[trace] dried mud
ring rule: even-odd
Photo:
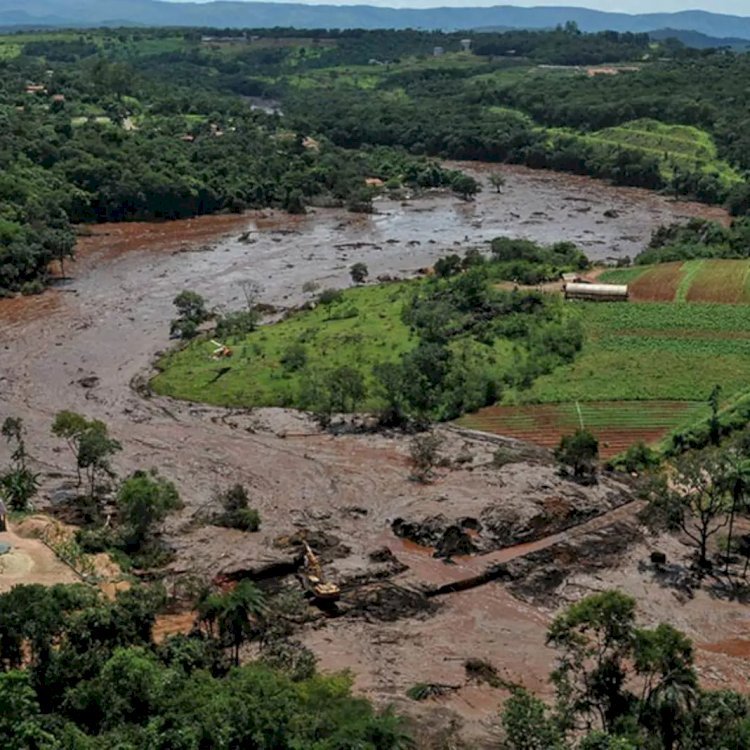
[[[382,200],[373,216],[355,216],[339,210],[319,210],[295,219],[273,211],[168,224],[101,226],[81,242],[79,260],[65,268],[71,277],[40,297],[0,301],[0,413],[22,416],[29,430],[28,444],[44,477],[43,501],[48,501],[73,468],[69,453],[49,432],[55,412],[66,407],[106,421],[125,448],[115,461],[119,474],[153,465],[177,483],[187,507],[166,525],[165,535],[177,555],[170,574],[204,577],[256,575],[294,563],[295,552],[275,542],[304,529],[340,539],[325,557],[326,572],[343,586],[340,616],[318,620],[300,635],[317,653],[322,669],[352,669],[359,689],[381,703],[395,702],[437,728],[458,722],[464,736],[483,744],[507,692],[465,680],[464,660],[477,657],[494,663],[504,681],[544,690],[553,654],[542,645],[550,616],[574,589],[567,576],[594,576],[598,586],[619,585],[642,598],[643,574],[631,558],[623,568],[620,560],[641,536],[633,521],[626,487],[606,479],[598,487],[582,489],[558,479],[544,450],[467,431],[445,428],[445,452],[456,461],[429,486],[410,481],[407,439],[387,435],[323,435],[304,416],[275,409],[247,413],[144,397],[139,387],[156,353],[167,347],[172,298],[183,288],[195,289],[215,304],[240,304],[240,281],[253,277],[264,285],[263,301],[279,306],[299,303],[306,280],[332,287],[349,283],[348,265],[364,260],[373,275],[408,276],[446,252],[475,245],[499,235],[524,236],[543,241],[574,240],[598,260],[635,253],[658,223],[696,214],[722,217],[716,209],[670,201],[642,191],[618,189],[585,179],[509,167],[502,196],[487,187],[477,201],[469,204],[441,194],[401,204]],[[197,519],[215,490],[236,482],[246,483],[263,522],[259,533],[249,534],[203,525]],[[440,515],[460,530],[479,554],[442,561],[426,548],[396,537],[390,529],[397,517],[416,525]],[[707,602],[699,609],[693,599],[683,619],[700,642],[738,637],[739,604],[721,603],[732,626],[727,628]],[[449,694],[417,704],[404,696],[415,682],[461,685]],[[501,577],[469,590],[437,596],[439,587],[484,575],[490,566],[505,566]],[[648,590],[667,620],[683,605],[656,583]],[[489,464],[499,444],[517,451],[518,461],[497,470]],[[189,615],[162,621],[163,634],[188,627]],[[731,672],[734,657],[703,652],[725,660],[714,667]],[[0,447],[0,466],[9,459],[4,442]],[[529,593],[529,576],[539,584]],[[481,177],[481,164],[468,167]]]

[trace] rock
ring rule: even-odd
[[[388,547],[383,547],[369,553],[368,556],[371,562],[378,563],[389,563],[387,564],[399,563],[398,559]]]
[[[662,565],[666,564],[667,560],[666,554],[662,552],[658,551],[653,551],[650,555],[650,561],[654,564],[658,565]]]
[[[79,379],[77,382],[81,386],[88,389],[96,387],[100,383],[100,378],[95,375],[90,375]]]
[[[607,218],[612,219],[618,218],[620,214],[619,213],[619,212],[613,209],[609,209],[605,211],[604,211],[603,215]]]
[[[475,554],[478,550],[471,538],[467,533],[457,526],[450,526],[446,530],[436,546],[434,557],[439,558],[450,558],[456,556],[463,556]]]

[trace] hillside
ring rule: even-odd
[[[571,7],[549,8],[519,8],[505,5],[488,8],[472,7],[450,7],[423,9],[397,9],[360,5],[344,6],[257,2],[160,2],[156,0],[96,0],[32,0],[22,3],[18,0],[0,0],[0,26],[91,26],[133,24],[144,25],[237,27],[378,28],[468,29],[487,27],[527,28],[547,28],[574,21],[582,30],[592,32],[606,30],[645,32],[661,29],[687,30],[719,38],[729,37],[750,39],[750,18],[697,11],[635,15],[597,11]]]

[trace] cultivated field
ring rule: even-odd
[[[663,174],[667,179],[671,178],[676,169],[695,171],[696,167],[701,171],[717,174],[725,185],[729,185],[739,181],[741,177],[737,171],[725,161],[719,158],[717,147],[710,134],[696,127],[666,124],[653,119],[641,119],[581,136],[593,144],[603,144],[637,150],[654,157],[658,159]]]
[[[631,445],[639,441],[654,443],[662,439],[668,432],[707,416],[708,410],[705,402],[657,401],[639,401],[625,402],[599,401],[591,402],[517,406],[501,406],[489,407],[459,420],[458,424],[464,427],[509,436],[550,448],[556,447],[563,435],[570,434],[582,425],[589,430],[599,439],[601,457],[610,458],[623,452]]]
[[[599,438],[603,457],[612,457],[639,440],[654,444],[676,429],[688,426],[708,415],[707,400],[714,385],[722,384],[722,403],[729,403],[748,388],[750,381],[750,307],[742,305],[667,303],[610,304],[580,303],[579,308],[587,338],[582,353],[574,362],[538,379],[529,391],[518,395],[527,404],[491,407],[461,420],[463,426],[513,436],[549,447],[555,446],[562,435],[572,432],[582,423]],[[651,299],[674,297],[680,264],[667,264],[649,269],[628,269],[612,272],[612,280],[631,281],[636,272],[652,277]],[[672,290],[669,295],[659,292],[659,283]],[[710,285],[708,280],[697,288],[705,291]]]
[[[698,259],[688,261],[605,271],[599,278],[602,282],[628,284],[631,292],[631,299],[636,302],[661,301],[737,304],[750,304],[750,260]]]

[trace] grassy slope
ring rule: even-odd
[[[214,346],[205,340],[199,340],[180,351],[166,356],[159,365],[165,371],[154,379],[153,387],[159,393],[184,399],[221,405],[240,406],[296,405],[307,373],[288,372],[280,362],[284,352],[293,344],[303,343],[308,353],[308,370],[325,370],[345,365],[358,367],[372,386],[372,367],[377,363],[396,360],[419,341],[400,320],[403,306],[419,281],[349,289],[342,300],[329,309],[323,307],[299,313],[278,324],[261,328],[241,341],[228,341],[235,351],[232,358],[218,362],[210,359]],[[472,342],[471,347],[501,371],[503,362],[511,362],[511,348],[507,341],[497,341],[492,349]],[[371,395],[362,406],[366,409],[378,407],[377,399]],[[358,313],[355,317],[334,319],[355,307]],[[231,369],[216,380],[217,375],[225,366]]]
[[[550,132],[564,132],[575,135],[594,145],[599,144],[621,147],[637,150],[658,158],[663,176],[667,179],[671,178],[676,167],[691,171],[697,170],[709,173],[717,173],[725,185],[731,185],[741,180],[741,176],[730,164],[719,158],[717,147],[710,134],[696,127],[666,124],[655,120],[643,119],[588,134],[582,134],[567,130],[559,129]]]

